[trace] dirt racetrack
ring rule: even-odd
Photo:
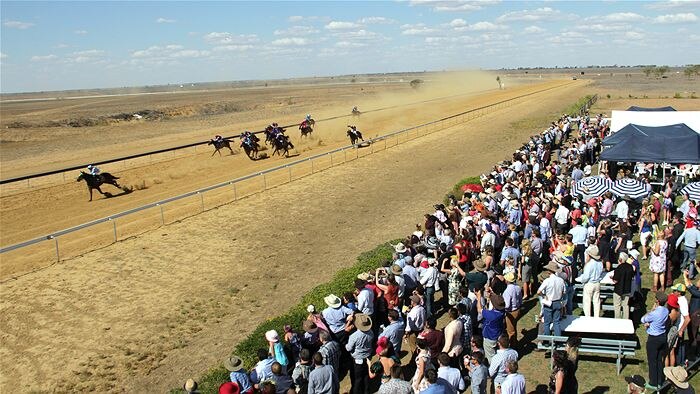
[[[244,154],[217,156],[211,157],[211,149],[196,154],[120,171],[118,163],[104,166],[102,170],[111,172],[121,177],[121,183],[137,189],[132,194],[123,194],[107,199],[94,192],[95,201],[89,202],[85,184],[74,182],[16,193],[5,193],[0,200],[0,237],[3,245],[16,243],[180,194],[256,172],[348,144],[345,132],[348,120],[344,118],[318,124],[311,138],[300,141],[297,130],[289,129],[296,143],[295,157],[288,159],[276,157],[251,162]],[[406,106],[363,115],[359,121],[359,126],[367,138],[497,102],[509,98],[573,82],[569,81],[547,81],[543,83],[525,85],[506,90]],[[0,279],[24,273],[44,266],[55,259],[54,243],[45,242],[26,250],[21,250],[5,255],[0,271]],[[110,243],[113,239],[111,224],[105,224],[60,238],[60,254],[65,257],[75,256],[92,248]],[[155,227],[160,223],[159,213],[154,209],[118,221],[118,237],[122,239]],[[194,212],[197,205],[191,201],[165,205],[166,222],[178,219]],[[237,187],[239,195],[259,190],[261,181],[257,179]],[[290,175],[296,178],[312,171],[307,165],[292,168]],[[107,185],[102,189],[117,194],[119,190]],[[210,193],[205,196],[206,204],[210,204]],[[271,179],[268,184],[279,183]]]
[[[470,122],[422,137],[367,157],[276,188],[61,263],[1,285],[0,312],[4,318],[0,322],[0,391],[71,391],[162,392],[181,385],[185,378],[199,375],[227,355],[237,341],[267,317],[277,314],[299,301],[299,296],[320,282],[329,280],[337,269],[351,263],[357,254],[381,242],[404,235],[413,225],[459,178],[485,171],[495,162],[504,158],[528,136],[545,126],[562,108],[586,93],[582,82],[555,89]],[[455,106],[463,110],[466,104],[462,101],[454,106],[444,104],[432,114],[454,112]],[[90,209],[100,210],[121,199],[101,200]],[[237,156],[211,162],[233,164]],[[83,189],[75,189],[75,197],[85,197]],[[172,191],[186,185],[172,181]],[[127,197],[140,199],[137,191]]]

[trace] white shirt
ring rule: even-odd
[[[464,380],[462,378],[459,369],[450,367],[448,366],[438,368],[438,377],[443,379],[447,381],[454,389],[460,392],[464,390],[465,388]]]
[[[421,274],[420,283],[426,288],[433,287],[437,289],[437,286],[439,278],[438,272],[435,266],[431,266]]]
[[[628,213],[629,209],[627,203],[623,200],[619,202],[618,203],[616,207],[616,211],[615,211],[618,218],[619,219],[626,220],[628,217]]]
[[[681,315],[681,319],[678,320],[678,328],[680,329],[686,319],[689,319],[689,308],[687,298],[684,296],[680,295],[678,296],[679,310]]]
[[[367,288],[363,288],[360,292],[357,297],[357,308],[363,313],[368,315],[372,315],[374,311],[374,294],[371,290]]]
[[[555,213],[555,217],[556,222],[562,225],[566,224],[568,221],[569,213],[569,209],[564,206],[565,205],[560,205],[556,212]]]

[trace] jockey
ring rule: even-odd
[[[99,175],[101,171],[100,170],[97,166],[92,165],[88,165],[87,168],[89,174],[93,176],[95,176]]]
[[[364,141],[362,134],[359,130],[356,129],[356,126],[352,125],[353,126],[348,126],[350,127],[350,131],[354,134],[360,139],[363,141]]]
[[[220,135],[215,135],[214,140],[213,138],[213,142],[218,143],[223,141],[223,137]]]
[[[305,121],[310,122],[311,120],[312,119],[310,114],[306,114]]]
[[[357,106],[355,106],[353,107],[351,112],[354,113],[360,112],[359,111]]]

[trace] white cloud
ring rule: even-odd
[[[545,7],[541,8],[538,8],[534,10],[525,10],[508,12],[502,15],[495,20],[499,22],[516,21],[532,21],[551,20],[557,18],[561,16],[561,12],[557,10],[553,9],[549,7]]]
[[[454,19],[448,24],[452,27],[459,27],[466,26],[467,24],[467,23],[464,19],[458,18],[456,19]]]
[[[295,15],[296,16],[292,16],[288,17],[288,21],[291,22],[298,22],[303,20],[304,19],[303,16]]]
[[[391,24],[396,23],[396,20],[384,17],[378,16],[372,16],[370,17],[365,17],[358,20],[358,23],[366,25],[371,24]]]
[[[546,31],[547,30],[538,26],[533,25],[526,27],[523,31],[526,33],[531,34],[535,34],[542,33]]]
[[[588,20],[596,21],[615,22],[630,22],[641,21],[646,19],[646,17],[635,13],[629,12],[622,12],[620,13],[614,13],[603,16],[586,18]]]
[[[35,25],[33,24],[35,23],[16,21],[12,20],[8,20],[3,23],[5,27],[18,29],[22,30],[27,29]]]
[[[693,13],[678,13],[676,14],[660,15],[653,19],[653,23],[662,24],[689,23],[698,21],[698,17]]]
[[[325,26],[326,29],[331,30],[340,30],[355,29],[360,27],[360,25],[356,23],[352,22],[344,21],[332,21],[326,25]]]
[[[624,37],[628,39],[641,39],[645,38],[645,34],[638,32],[633,31],[629,31],[625,33]]]
[[[340,41],[335,44],[335,47],[340,48],[356,48],[365,47],[368,45],[364,43],[351,42],[347,41]]]
[[[242,52],[247,51],[254,48],[254,46],[250,45],[225,45],[221,46],[213,47],[213,51],[218,52]]]
[[[240,35],[235,35],[231,33],[227,32],[212,32],[205,35],[204,38],[205,41],[211,44],[218,44],[227,45],[231,44],[238,45],[245,44],[254,43],[258,41],[258,37],[254,34]]]
[[[460,12],[480,10],[486,6],[492,5],[500,3],[500,0],[478,0],[476,1],[464,0],[412,0],[409,3],[413,6],[427,6],[432,7],[433,10],[439,12]]]
[[[294,37],[290,37],[288,38],[284,38],[275,40],[271,42],[271,45],[276,46],[304,46],[309,44],[309,40],[304,38]]]
[[[8,57],[8,55],[4,53],[0,52],[0,59],[4,59]]]
[[[88,34],[88,31],[86,30],[76,30],[75,29],[74,34],[80,35],[84,35]]]
[[[481,21],[474,24],[455,28],[456,31],[492,31],[505,29],[505,26],[501,25],[497,25],[490,22],[485,21]]]
[[[135,59],[150,61],[159,61],[171,59],[186,58],[200,58],[209,56],[211,52],[204,50],[199,50],[185,49],[182,45],[174,44],[163,46],[152,46],[146,49],[132,52],[131,57]]]
[[[386,37],[374,32],[362,29],[356,31],[352,31],[340,32],[333,34],[333,36],[340,39],[344,41],[361,40],[385,40]]]
[[[607,32],[624,31],[628,30],[632,27],[627,24],[582,24],[575,26],[577,30],[585,31],[600,32]]]
[[[41,62],[54,60],[58,58],[56,55],[52,54],[48,55],[36,55],[31,57],[29,61],[36,62]]]
[[[160,17],[156,19],[156,23],[162,24],[163,23],[174,23],[177,21],[173,19],[171,19]]]
[[[292,26],[286,29],[275,30],[273,35],[283,35],[302,36],[307,35],[314,34],[320,31],[311,26]]]
[[[60,43],[54,46],[55,49],[62,49],[67,48],[70,46],[64,43]]]
[[[104,50],[92,49],[88,50],[74,52],[68,55],[64,60],[68,63],[91,63],[99,61],[107,54]]]
[[[426,27],[424,23],[420,23],[415,25],[405,24],[401,26],[403,36],[404,35],[427,35],[432,34],[438,31],[435,29]]]
[[[695,7],[700,6],[700,1],[694,0],[665,0],[660,2],[650,3],[645,5],[645,8],[652,9],[660,10],[667,9],[675,9],[687,7]]]

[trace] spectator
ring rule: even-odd
[[[614,317],[617,319],[621,318],[624,319],[629,319],[629,300],[632,293],[632,285],[634,277],[634,267],[630,264],[629,257],[624,253],[620,253],[618,257],[618,266],[615,268],[612,279],[614,284],[613,298],[614,310]]]
[[[381,383],[383,384],[389,381],[391,377],[390,372],[391,368],[396,365],[400,365],[401,361],[395,353],[392,345],[386,337],[383,337],[378,340],[377,345],[376,354],[380,357],[377,361],[371,364],[369,359],[367,360],[369,367],[369,378],[373,379],[377,376],[381,376]]]
[[[483,327],[482,332],[484,340],[484,349],[486,358],[490,362],[496,351],[496,345],[498,337],[504,332],[505,304],[503,297],[492,292],[489,297],[489,298],[492,309],[483,309],[481,302],[477,302],[477,308],[483,318]],[[477,298],[481,299],[481,291],[477,290]]]
[[[561,331],[560,322],[561,318],[562,300],[565,294],[566,284],[562,278],[557,275],[558,267],[555,262],[550,262],[544,269],[549,272],[549,276],[542,282],[538,291],[538,295],[541,295],[543,321],[544,327],[543,335],[551,335],[551,330],[550,326],[552,326],[554,331],[554,336],[561,336]]]
[[[341,299],[334,294],[330,294],[324,298],[324,302],[329,306],[322,311],[322,315],[330,331],[337,342],[342,344],[346,342],[347,338],[347,334],[345,330],[345,326],[348,319],[353,313],[351,309],[342,305]]]
[[[473,330],[473,325],[471,317],[468,313],[466,304],[462,303],[457,304],[457,309],[459,313],[458,319],[462,325],[462,332],[461,339],[462,349],[463,353],[468,353],[470,348],[470,344]]]
[[[274,330],[270,330],[265,333],[265,337],[268,342],[269,348],[268,352],[272,358],[279,362],[282,367],[283,373],[286,373],[286,368],[288,364],[288,360],[282,344],[280,343],[279,338],[278,332]]]
[[[488,370],[484,363],[484,356],[482,351],[473,351],[471,356],[465,356],[464,365],[468,372],[470,381],[471,394],[486,394],[486,388],[488,377]]]
[[[402,373],[400,365],[394,365],[391,369],[391,379],[387,382],[381,385],[378,392],[380,394],[413,394],[414,392],[412,387],[410,383],[402,379]]]
[[[277,390],[276,389],[275,383],[272,381],[265,381],[260,384],[260,388],[259,392],[262,394],[276,394]]]
[[[358,311],[368,316],[372,316],[374,313],[374,301],[375,299],[374,294],[371,290],[366,287],[367,281],[357,278],[355,282],[357,305]]]
[[[665,240],[665,236],[663,231],[659,231],[656,238],[651,247],[651,256],[649,260],[649,270],[653,273],[652,292],[656,292],[658,290],[665,291],[666,283],[664,276],[666,269],[667,260],[666,256],[666,252],[668,244]]]
[[[291,377],[285,374],[282,367],[278,362],[274,362],[271,367],[273,375],[271,379],[275,384],[276,394],[287,394],[289,389],[295,389],[294,383]]]
[[[552,354],[553,364],[553,368],[550,376],[549,389],[549,394],[576,394],[578,391],[578,384],[576,380],[575,373],[566,353],[566,352],[557,350]]]
[[[644,394],[645,392],[646,380],[642,376],[638,375],[634,375],[626,377],[625,376],[625,380],[628,384],[628,388],[627,394]]]
[[[439,367],[437,371],[438,373],[438,377],[448,382],[453,389],[458,392],[461,392],[465,390],[465,384],[463,380],[459,369],[451,367],[452,359],[447,353],[443,352],[439,354],[437,359]]]
[[[424,330],[419,334],[418,338],[424,339],[430,350],[431,358],[432,362],[436,360],[438,354],[442,351],[445,342],[443,332],[436,329],[437,321],[435,318],[428,318],[426,322],[426,326]]]
[[[400,320],[399,313],[394,309],[388,310],[388,320],[389,324],[385,327],[379,337],[387,337],[393,346],[394,351],[397,356],[400,356],[402,345],[402,340],[404,336],[404,323]]]
[[[511,346],[516,348],[517,344],[517,325],[520,314],[520,310],[522,305],[523,297],[522,289],[517,285],[515,276],[512,272],[504,276],[507,286],[503,294],[505,305],[505,315],[506,331],[508,335]]]
[[[308,394],[338,394],[340,390],[338,377],[336,373],[330,365],[323,365],[323,357],[320,353],[316,353],[313,355],[314,369],[309,373]]]
[[[431,361],[430,352],[427,344],[424,339],[419,338],[416,342],[417,349],[417,353],[415,358],[416,368],[414,375],[411,381],[411,384],[415,392],[419,392],[427,387],[429,384],[424,373],[431,369],[435,369]]]
[[[439,378],[437,372],[433,369],[426,371],[426,379],[429,385],[424,389],[420,391],[420,394],[456,394],[456,390],[453,389],[448,383],[443,380]]]
[[[444,336],[444,345],[442,351],[446,353],[451,357],[458,357],[462,352],[462,332],[464,327],[463,322],[459,320],[459,313],[456,307],[451,307],[448,311],[450,321],[443,330]]]
[[[240,389],[236,383],[232,382],[225,382],[219,386],[218,393],[221,394],[240,394]],[[270,394],[274,394],[274,390],[273,392]]]
[[[300,354],[300,358],[295,367],[292,373],[292,379],[297,389],[297,393],[302,394],[306,394],[308,391],[309,378],[310,374],[313,369],[311,352],[306,348],[301,350]]]
[[[189,379],[184,383],[183,387],[184,391],[188,394],[192,394],[197,392],[198,387],[198,383],[192,379]]]
[[[250,380],[253,385],[257,386],[261,382],[268,379],[272,376],[271,366],[276,360],[270,356],[267,350],[263,349],[259,349],[257,352],[258,360],[259,360],[255,367],[250,374]]]
[[[434,302],[434,294],[439,285],[439,274],[436,267],[437,263],[436,259],[428,258],[428,268],[421,274],[419,282],[423,287],[425,291],[425,298],[426,316],[429,318],[436,312]]]
[[[508,373],[506,369],[506,363],[509,361],[518,359],[518,352],[510,348],[509,340],[507,335],[501,335],[498,339],[498,349],[491,361],[488,371],[495,387],[499,387],[507,377]]]
[[[600,260],[600,254],[597,245],[590,245],[585,252],[585,264],[583,274],[576,279],[576,281],[584,284],[583,291],[583,310],[585,316],[591,316],[591,302],[593,305],[593,317],[600,317],[600,282],[604,276],[602,263]]]
[[[662,370],[664,374],[672,384],[675,390],[675,394],[695,394],[694,388],[689,384],[687,371],[683,367],[679,366],[673,367],[667,367]]]
[[[508,373],[506,378],[501,385],[501,389],[500,394],[525,394],[526,382],[524,376],[518,373],[518,364],[517,360],[510,360],[506,362],[506,369]]]
[[[406,321],[405,336],[411,353],[415,352],[417,335],[424,330],[425,324],[426,313],[424,308],[421,304],[421,298],[415,294],[410,297],[411,304],[411,308],[406,317]]]
[[[663,382],[662,374],[664,365],[663,361],[665,353],[667,349],[666,324],[669,316],[669,312],[665,305],[668,297],[662,291],[656,292],[656,303],[652,310],[641,318],[641,322],[644,324],[648,336],[646,344],[646,348],[649,374],[649,381],[645,387],[652,390],[657,390]]]
[[[684,281],[689,292],[690,292],[691,296],[689,304],[690,324],[690,329],[688,330],[689,338],[688,360],[696,360],[699,351],[700,341],[700,278],[694,285],[691,281],[687,270],[683,271]]]
[[[534,252],[529,240],[524,240],[522,247],[522,260],[519,266],[520,271],[518,274],[522,281],[523,287],[523,299],[529,299],[532,295],[533,278],[537,275],[537,271],[540,262],[539,255]]]
[[[569,230],[568,234],[572,235],[572,241],[574,245],[574,248],[572,256],[574,260],[574,263],[578,266],[583,266],[585,257],[584,258],[584,253],[586,249],[587,233],[586,228],[582,226],[582,219],[579,217],[575,219],[576,226]]]
[[[574,374],[575,374],[578,368],[578,349],[582,340],[578,337],[572,336],[567,339],[564,351],[566,352],[568,360],[571,364]]]
[[[235,355],[224,360],[224,367],[230,372],[229,376],[231,381],[237,384],[242,394],[252,394],[253,390],[253,386],[251,382],[247,373],[243,367],[243,363],[241,359]]]
[[[338,342],[334,341],[331,336],[327,331],[321,331],[319,337],[321,341],[321,346],[318,352],[323,356],[323,365],[329,365],[333,368],[334,372],[338,375],[340,374],[340,368],[341,346]]]
[[[354,324],[356,329],[350,336],[347,344],[346,349],[350,354],[354,362],[353,368],[351,370],[352,394],[367,394],[369,391],[368,370],[367,359],[371,357],[373,348],[372,344],[374,337],[372,331],[372,321],[371,317],[365,314],[358,314],[354,316]]]
[[[675,247],[680,248],[680,243],[683,242],[683,258],[681,266],[682,270],[688,269],[690,274],[691,279],[695,277],[695,264],[697,248],[700,243],[700,232],[697,227],[699,222],[697,220],[693,225],[685,229],[684,231],[676,241]]]

